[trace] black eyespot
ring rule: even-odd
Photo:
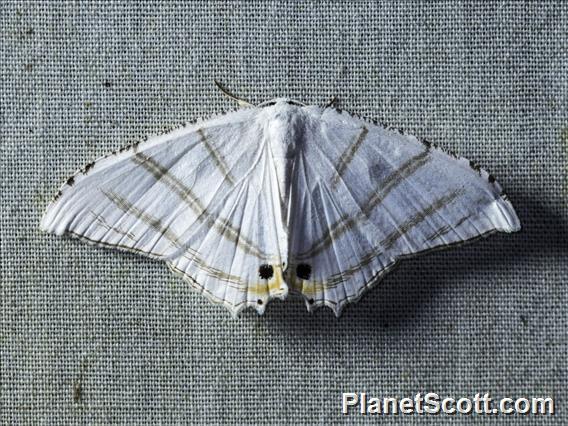
[[[272,265],[264,264],[259,266],[259,275],[261,279],[269,279],[273,277],[273,273],[274,273]]]
[[[302,279],[307,280],[310,278],[311,272],[311,266],[308,264],[298,264],[296,268],[296,273],[297,277]]]
[[[313,304],[314,303],[314,299],[312,298],[308,300],[309,305],[310,304]]]
[[[494,183],[496,180],[494,176],[490,174],[488,177],[488,181],[491,183]]]
[[[257,300],[258,305],[262,305],[263,303],[264,302],[260,299]]]

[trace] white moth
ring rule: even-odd
[[[439,247],[448,246],[498,231],[511,232],[521,229],[514,209],[493,177],[474,163],[450,154],[417,138],[327,106],[309,106],[286,99],[277,99],[189,125],[131,146],[91,163],[70,178],[50,204],[41,222],[41,229],[56,234],[67,234],[97,245],[132,251],[165,262],[175,272],[212,301],[228,308],[234,315],[251,305],[262,315],[269,300],[286,297],[290,290],[302,294],[309,311],[325,304],[338,316],[347,303],[357,301],[366,290],[377,284],[399,259]]]

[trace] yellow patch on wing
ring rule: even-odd
[[[312,280],[304,280],[294,276],[291,280],[291,287],[295,290],[300,292],[304,295],[310,297],[314,297],[323,294],[326,287],[327,287],[325,283],[310,281]]]

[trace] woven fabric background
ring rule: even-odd
[[[468,397],[488,391],[493,398],[550,396],[556,399],[557,415],[523,419],[558,424],[568,423],[567,298],[568,3],[564,2],[280,2],[4,2],[0,7],[0,144],[1,154],[0,423],[206,423],[249,424],[373,422],[376,418],[341,414],[341,392],[366,392],[375,396],[412,396],[430,390],[443,396]],[[400,127],[476,161],[496,175],[518,211],[524,230],[512,235],[499,234],[470,245],[407,261],[337,320],[327,308],[310,315],[298,297],[270,304],[263,318],[248,310],[236,321],[221,307],[212,305],[155,261],[40,233],[37,224],[47,204],[65,178],[90,160],[176,123],[236,107],[211,84],[214,77],[254,104],[280,95],[319,105],[337,94],[342,108]],[[519,416],[383,416],[386,422],[520,422]]]

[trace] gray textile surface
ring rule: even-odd
[[[367,392],[377,396],[412,396],[421,390],[458,397],[490,392],[493,397],[550,396],[556,398],[556,416],[524,419],[567,424],[567,237],[568,63],[567,40],[568,7],[566,2],[423,3],[327,2],[154,2],[2,2],[0,9],[1,168],[0,419],[1,423],[215,422],[235,424],[364,422],[378,419],[340,413],[341,392]],[[235,107],[211,85],[214,77],[254,103],[281,95],[320,105],[337,94],[343,108],[401,127],[475,160],[495,174],[514,204],[524,227],[520,234],[499,234],[467,246],[406,261],[338,320],[326,308],[309,315],[299,298],[270,304],[263,318],[248,310],[237,320],[193,291],[159,262],[40,233],[37,225],[47,203],[65,177],[94,158],[178,122]],[[384,416],[389,422],[520,422],[519,417],[447,416]]]

